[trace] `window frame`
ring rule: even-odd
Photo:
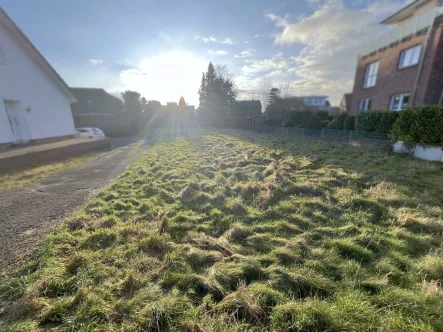
[[[410,94],[408,93],[404,93],[402,94],[398,94],[392,95],[390,101],[389,106],[389,110],[394,111],[400,111],[405,109],[404,104],[404,97],[407,96],[408,98],[408,104],[407,102],[408,107],[410,106],[409,103]],[[393,108],[394,104],[394,98],[399,96],[400,97],[399,106],[399,108]]]
[[[397,68],[400,69],[402,69],[414,66],[419,64],[422,52],[422,44],[417,44],[401,51],[399,59]],[[416,60],[418,62],[411,63],[411,62],[405,65],[401,63],[404,62],[406,55],[407,52],[419,48],[419,51],[418,56]],[[414,51],[413,51],[411,56],[410,59],[412,61],[414,55]]]
[[[377,79],[379,67],[379,60],[377,60],[370,63],[366,64],[365,68],[365,72],[363,84],[363,88],[370,88],[375,87],[376,83],[377,83]],[[376,66],[375,73],[370,73],[373,65]]]
[[[368,98],[362,98],[364,99],[360,99],[359,103],[359,107],[358,112],[365,112],[370,110],[371,108],[372,103],[372,99]],[[363,102],[364,102],[364,106],[363,108],[361,107]]]
[[[2,48],[0,45],[0,65],[5,65],[6,63],[5,56]]]

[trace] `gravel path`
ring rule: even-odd
[[[117,149],[101,157],[46,179],[39,183],[32,183],[23,187],[0,192],[0,274],[9,272],[23,262],[38,246],[41,240],[59,221],[79,208],[98,190],[109,183],[120,174],[148,148],[148,144],[144,141],[141,146],[129,145]],[[121,145],[126,143],[116,142]]]

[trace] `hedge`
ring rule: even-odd
[[[425,106],[418,108],[412,108],[401,111],[398,118],[394,123],[392,131],[394,138],[401,141],[408,142],[426,144],[443,145],[443,106]]]
[[[355,128],[357,131],[370,132],[389,133],[392,131],[392,127],[394,123],[398,117],[400,112],[394,111],[366,111],[358,114],[356,118],[356,123]]]
[[[342,113],[337,117],[336,124],[334,129],[339,130],[343,130],[344,128],[344,123],[345,119],[349,116],[346,113]]]
[[[288,119],[283,123],[284,127],[305,127],[306,123],[310,116],[312,116],[312,111],[310,110],[304,110],[300,111],[294,111],[288,112]]]
[[[343,127],[345,131],[346,130],[355,130],[355,117],[353,116],[349,116],[345,118]]]
[[[319,117],[314,115],[311,115],[307,120],[305,126],[305,128],[314,129],[321,129],[323,128],[323,124]]]

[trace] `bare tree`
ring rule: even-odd
[[[259,98],[258,98],[261,102],[262,108],[262,112],[265,112],[267,108],[268,104],[268,99],[270,91],[273,86],[273,85],[272,81],[268,78],[263,78],[259,87],[258,92]]]
[[[281,81],[278,87],[281,93],[281,97],[284,99],[292,96],[292,90],[293,92],[291,85],[289,81]]]
[[[217,64],[215,67],[215,71],[216,77],[219,81],[223,83],[223,87],[229,89],[229,93],[234,99],[237,94],[238,88],[236,84],[235,83],[235,78],[234,74],[230,71],[227,65],[223,65]]]

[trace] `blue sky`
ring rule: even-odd
[[[227,65],[235,75],[241,98],[259,98],[263,86],[270,83],[278,86],[283,82],[289,82],[290,88],[289,93],[294,95],[311,94],[329,95],[333,104],[337,104],[342,94],[351,90],[359,45],[375,37],[388,27],[379,26],[378,22],[404,5],[406,0],[272,0],[207,0],[203,1],[155,0],[71,0],[67,1],[51,0],[0,0],[0,4],[65,80],[70,86],[101,87],[113,92],[129,89],[139,90],[147,99],[156,99],[162,102],[178,100],[182,94],[189,104],[198,104],[197,92],[201,75],[209,61]]]

